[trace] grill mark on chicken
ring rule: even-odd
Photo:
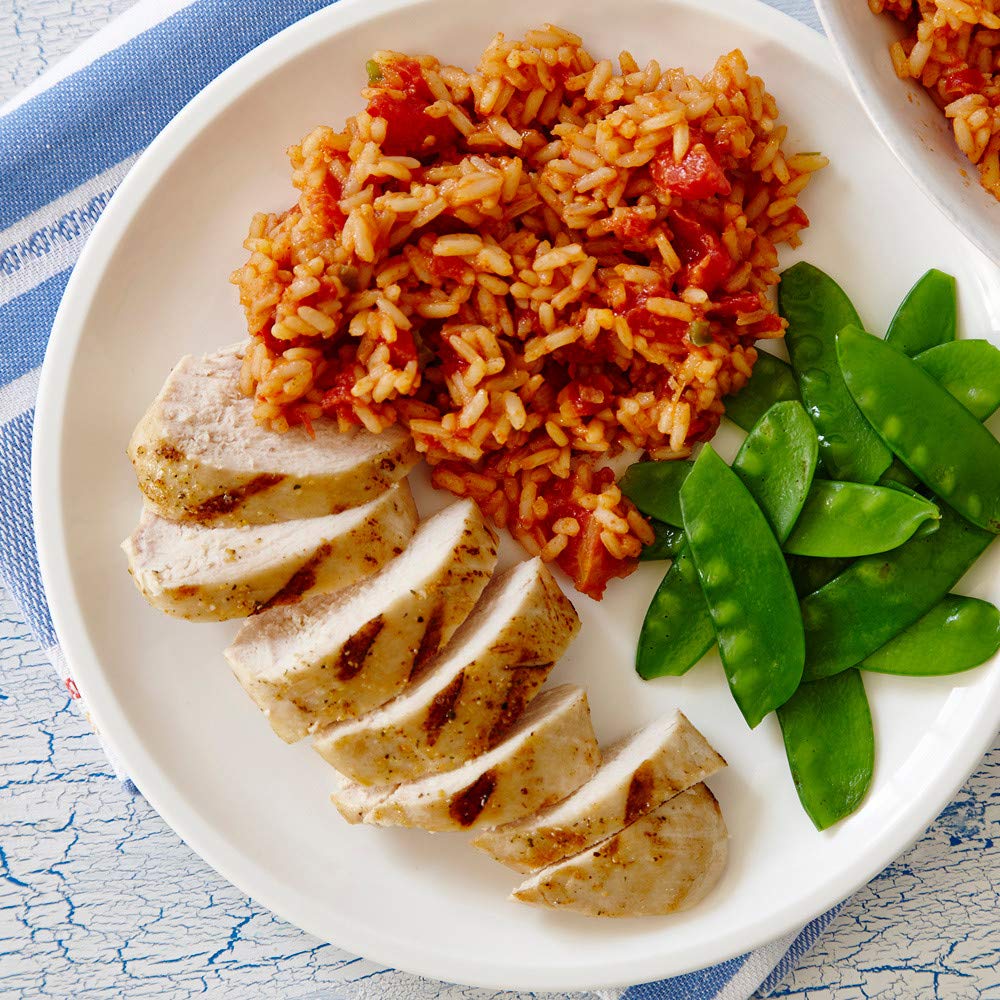
[[[487,748],[491,749],[502,740],[509,728],[523,713],[530,699],[530,694],[537,688],[539,672],[543,676],[554,666],[553,662],[540,664],[526,665],[510,669],[510,680],[496,719],[487,737]]]
[[[336,669],[338,678],[346,681],[355,677],[360,671],[373,645],[385,624],[382,614],[369,621],[349,637],[343,645],[337,660]]]
[[[620,834],[615,834],[603,843],[597,852],[599,856],[610,858],[614,858],[620,845]]]
[[[649,810],[654,804],[650,800],[655,784],[655,776],[650,761],[644,761],[633,774],[630,782],[625,805],[624,819],[626,826]]]
[[[464,680],[464,671],[461,671],[446,688],[438,693],[432,701],[423,724],[429,746],[434,746],[438,740],[445,725],[455,718],[454,707],[461,692]]]
[[[281,589],[265,602],[259,605],[255,612],[263,611],[274,606],[293,603],[297,601],[316,584],[318,567],[329,557],[332,550],[332,544],[328,542],[317,548],[310,558],[294,573]],[[377,561],[372,557],[373,562]]]
[[[415,678],[427,663],[440,650],[445,613],[444,604],[437,604],[428,614],[423,634],[416,652],[410,674],[411,679]]]
[[[449,807],[449,812],[452,818],[463,827],[467,827],[473,824],[485,808],[496,786],[497,780],[496,773],[492,769],[483,773],[470,785],[455,797]]]
[[[253,496],[278,484],[287,477],[280,474],[260,474],[241,486],[227,490],[199,504],[192,509],[191,515],[195,520],[206,521],[222,515],[231,513]]]

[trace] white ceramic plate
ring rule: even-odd
[[[888,15],[874,16],[863,0],[816,0],[816,5],[825,28],[868,115],[899,160],[939,209],[995,262],[1000,262],[1000,202],[980,186],[978,170],[956,147],[950,123],[917,81],[898,79],[889,56],[889,45],[904,36],[904,26]]]
[[[872,329],[883,329],[895,305],[916,277],[932,264],[958,274],[964,327],[979,336],[1000,328],[1000,288],[991,267],[933,211],[869,126],[819,35],[768,8],[743,0],[624,0],[588,6],[572,0],[509,0],[500,8],[458,0],[348,0],[293,27],[244,59],[198,97],[149,149],[117,193],[77,266],[55,325],[42,381],[35,436],[34,502],[42,569],[60,639],[97,723],[153,805],[189,844],[229,879],[284,917],[322,938],[386,964],[447,980],[500,988],[570,989],[653,980],[721,961],[797,928],[866,881],[923,831],[985,751],[1000,720],[1000,669],[995,665],[947,679],[867,678],[878,736],[877,776],[865,808],[830,833],[816,833],[797,802],[773,717],[751,734],[734,706],[717,661],[705,662],[684,678],[642,683],[631,669],[637,630],[663,567],[645,566],[598,605],[576,595],[584,630],[556,674],[587,685],[599,736],[606,741],[679,706],[731,763],[713,782],[732,834],[731,862],[720,886],[695,911],[663,919],[600,921],[534,909],[506,900],[516,877],[450,836],[347,826],[328,803],[328,768],[305,744],[288,748],[276,738],[230,674],[220,654],[236,626],[186,624],[151,611],[132,587],[118,543],[133,527],[141,504],[124,450],[131,430],[180,354],[210,350],[243,336],[242,317],[226,275],[242,258],[241,241],[252,211],[284,208],[293,199],[283,150],[318,122],[339,123],[358,107],[364,60],[377,47],[429,52],[471,65],[496,29],[517,33],[546,19],[573,27],[600,56],[623,49],[704,73],[718,54],[739,45],[776,95],[798,150],[824,150],[834,160],[803,199],[813,221],[803,253],[843,281]],[[995,561],[985,561],[962,589],[1000,600]]]

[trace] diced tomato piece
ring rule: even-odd
[[[612,230],[621,240],[642,241],[648,237],[651,226],[651,221],[635,211],[630,210],[623,213],[611,222]]]
[[[336,177],[328,174],[321,187],[307,189],[303,194],[300,201],[303,212],[312,217],[320,225],[326,229],[339,232],[346,221],[346,217],[340,208],[339,203],[342,197],[342,185]]]
[[[670,217],[670,225],[674,233],[674,243],[679,255],[686,265],[687,283],[701,288],[710,294],[728,278],[733,270],[733,263],[719,236],[698,219],[675,210]]]
[[[303,211],[310,216],[323,228],[331,232],[338,232],[343,228],[346,218],[339,205],[339,200],[326,191],[320,190],[309,190],[302,195]]]
[[[612,556],[599,537],[603,527],[593,519],[593,513],[571,499],[573,480],[560,480],[547,487],[544,494],[549,510],[547,520],[549,524],[563,517],[573,517],[579,522],[580,532],[571,537],[556,562],[572,579],[576,588],[596,600],[600,600],[610,579],[629,575],[637,567],[637,560],[619,559]],[[593,473],[593,490],[601,491],[615,479],[612,469],[605,468]]]
[[[757,293],[749,292],[744,292],[735,294],[723,296],[715,305],[712,311],[713,315],[730,318],[734,318],[741,314],[745,314],[755,312],[762,308],[761,298]]]
[[[710,410],[702,410],[692,416],[686,439],[689,444],[709,440],[716,434],[721,418],[720,414]]]
[[[468,264],[460,257],[431,255],[430,260],[430,270],[438,277],[444,279],[460,280],[468,269]]]
[[[395,342],[388,345],[390,363],[394,368],[403,369],[409,362],[417,359],[417,350],[414,336],[410,330],[397,329]]]
[[[386,137],[382,144],[382,151],[388,155],[405,155],[418,156],[453,145],[458,133],[447,117],[435,118],[426,114],[426,108],[434,99],[424,79],[419,64],[414,60],[401,59],[389,62],[381,66],[383,77],[379,87],[384,91],[372,99],[367,109],[371,116],[384,118],[387,124]],[[402,99],[387,91],[403,91]]]
[[[755,323],[751,324],[746,328],[749,333],[754,339],[770,337],[783,331],[785,327],[781,317],[772,313]]]
[[[572,538],[556,560],[559,566],[572,578],[574,585],[579,591],[596,600],[601,600],[610,579],[627,576],[637,567],[637,560],[619,559],[611,555],[600,538],[602,526],[594,520],[592,512],[578,509],[575,515],[580,525],[580,533]]]
[[[458,133],[447,117],[435,118],[426,114],[427,103],[417,98],[405,97],[401,100],[388,95],[380,95],[371,101],[367,110],[371,116],[385,119],[387,126],[385,139],[382,144],[382,151],[387,155],[406,155],[418,157],[432,151],[437,152],[453,143]]]
[[[334,414],[346,420],[357,423],[358,421],[354,411],[354,398],[351,391],[355,383],[354,373],[349,369],[344,369],[335,375],[331,385],[325,393],[320,404],[324,414]]]
[[[787,221],[796,223],[802,228],[808,228],[810,224],[808,217],[804,211],[797,205],[792,207],[787,214]]]
[[[986,79],[983,73],[976,69],[968,67],[947,74],[942,78],[941,91],[948,100],[953,100],[982,91],[986,84]]]
[[[657,297],[673,297],[662,285],[647,286],[636,291],[633,285],[627,285],[626,290],[626,299],[624,304],[614,311],[625,318],[633,334],[640,333],[650,339],[665,343],[682,341],[687,332],[688,322],[652,313],[646,306],[647,299]]]
[[[438,342],[436,353],[440,361],[440,369],[447,376],[451,376],[458,372],[464,372],[469,366],[469,362],[463,357],[451,346],[450,342],[442,337]]]
[[[688,150],[679,163],[675,163],[672,151],[667,149],[659,153],[650,163],[650,173],[655,184],[663,191],[691,200],[703,199],[716,195],[728,196],[731,192],[731,186],[722,168],[702,142],[695,142]]]

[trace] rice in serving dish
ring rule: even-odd
[[[426,56],[379,52],[368,63],[367,107],[340,131],[322,125],[289,150],[299,201],[284,213],[255,215],[247,238],[248,262],[234,273],[251,338],[240,381],[258,420],[278,431],[328,418],[378,431],[398,421],[406,425],[430,464],[434,485],[474,500],[532,553],[560,564],[580,591],[599,598],[609,579],[630,573],[652,529],[617,487],[605,460],[628,446],[658,458],[682,457],[713,434],[724,411],[723,397],[743,386],[756,361],[755,340],[784,334],[766,291],[778,282],[776,245],[796,245],[808,219],[796,201],[813,173],[828,162],[817,152],[786,153],[776,104],[738,50],[722,57],[704,79],[621,53],[617,65],[591,57],[572,33],[547,25],[515,42],[496,35],[473,74]]]
[[[892,61],[898,77],[917,79],[951,121],[956,145],[978,168],[982,187],[1000,199],[1000,116],[997,111],[1000,100],[1000,86],[994,76],[1000,45],[1000,21],[993,0],[881,0],[868,0],[873,13],[890,13],[907,25],[907,35],[889,47]]]

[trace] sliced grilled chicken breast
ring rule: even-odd
[[[474,612],[456,633],[449,645],[415,684],[380,709],[360,719],[327,727],[314,734],[314,747],[336,769],[364,784],[395,784],[453,768],[497,744],[537,692],[579,628],[576,612],[540,559],[536,557],[496,577],[488,586]]]
[[[190,520],[215,526],[263,523],[326,515],[368,502],[407,474],[418,459],[409,434],[395,426],[378,435],[360,430],[342,434],[333,421],[317,421],[313,439],[299,426],[282,435],[259,425],[253,416],[254,401],[240,393],[239,382],[244,344],[202,357],[182,357],[133,433],[128,450],[143,494],[155,511],[170,520]]]
[[[404,549],[417,524],[417,512],[408,486],[404,480],[368,503],[336,514],[273,524],[215,528],[164,519],[146,507],[136,531],[122,543],[134,582],[145,598],[159,610],[192,621],[219,621],[246,616],[263,609],[346,587],[375,572]]]
[[[512,821],[561,800],[593,775],[601,756],[592,725],[585,691],[572,685],[562,685],[538,696],[500,744],[456,769],[399,785],[363,816],[366,823],[413,827],[436,831],[489,827]]]
[[[728,854],[728,835],[718,802],[704,784],[698,784],[672,798],[611,837],[574,856],[538,872],[514,891],[513,899],[571,910],[590,916],[623,917],[667,914],[696,905],[714,886],[723,872]]]
[[[552,864],[608,838],[677,793],[700,782],[727,764],[683,714],[678,711],[673,717],[663,718],[613,745],[604,754],[602,764],[595,777],[562,802],[523,821],[482,833],[473,843],[496,860],[524,874]]]
[[[343,817],[351,824],[362,823],[365,815],[391,793],[395,786],[366,786],[353,781],[338,772],[334,772],[334,790],[331,794],[331,800]]]
[[[473,501],[465,500],[453,504],[421,524],[403,553],[385,565],[378,573],[340,592],[318,595],[292,605],[274,607],[248,619],[225,654],[241,684],[267,716],[272,728],[286,741],[293,742],[319,726],[364,714],[397,694],[428,665],[466,619],[492,575],[497,556],[497,538]]]

